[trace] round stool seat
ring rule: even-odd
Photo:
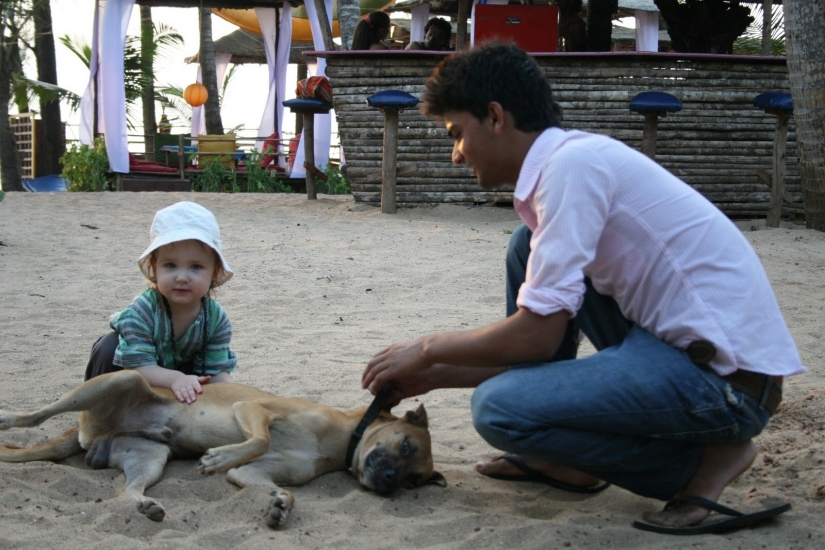
[[[650,91],[648,92],[642,92],[636,95],[631,101],[629,106],[630,110],[642,113],[652,111],[679,112],[682,108],[682,104],[680,100],[673,95],[663,92],[658,92]]]
[[[791,115],[793,114],[793,103],[791,94],[789,93],[768,92],[757,95],[754,101],[754,106],[756,106],[766,110],[783,110],[786,114]]]
[[[328,113],[333,107],[332,103],[322,100],[314,98],[295,98],[283,102],[283,105],[288,108],[293,112],[298,113]]]
[[[409,93],[397,90],[385,90],[368,97],[366,101],[369,106],[381,109],[393,108],[402,109],[416,106],[419,102],[418,98]]]

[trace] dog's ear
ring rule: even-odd
[[[428,428],[428,423],[427,414],[422,403],[416,411],[407,411],[404,416],[404,420],[410,423],[415,426],[423,428]]]
[[[434,484],[443,487],[447,487],[447,482],[444,476],[440,472],[434,471],[430,477],[425,484]]]

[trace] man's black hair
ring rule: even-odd
[[[492,40],[474,49],[449,56],[440,63],[426,82],[422,110],[425,115],[442,118],[447,111],[469,112],[481,121],[487,117],[489,104],[495,101],[514,116],[516,129],[527,132],[538,131],[551,127],[560,127],[561,111],[553,99],[551,88],[542,70],[532,58],[513,44],[503,44]]]
[[[452,33],[452,28],[451,23],[447,21],[438,17],[434,17],[429,19],[424,28],[424,33],[426,34],[430,27],[435,26],[448,34],[449,37]]]

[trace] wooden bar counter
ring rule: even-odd
[[[684,108],[659,120],[656,160],[703,194],[729,216],[765,216],[770,199],[770,188],[757,177],[757,169],[771,170],[775,120],[753,105],[755,96],[763,92],[790,91],[785,57],[772,57],[660,53],[612,52],[608,53],[542,53],[532,54],[544,71],[564,114],[563,127],[608,135],[640,150],[645,118],[629,110],[629,101],[640,91],[663,91],[678,97]],[[366,104],[367,97],[383,90],[396,89],[420,96],[426,79],[446,53],[417,51],[309,52],[326,60],[348,175],[356,202],[380,203],[383,115]],[[450,164],[452,143],[441,122],[423,117],[417,109],[402,111],[399,120],[397,170],[397,205],[405,206],[441,203],[511,203],[512,187],[486,192],[477,186],[470,170]],[[794,121],[792,117],[788,134],[786,189],[796,208],[802,207]]]

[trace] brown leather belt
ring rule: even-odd
[[[737,370],[732,374],[722,377],[735,389],[755,399],[759,404],[763,406],[773,415],[776,411],[782,399],[782,384],[783,378],[779,376],[773,376],[742,370]]]
[[[782,399],[782,386],[783,378],[779,376],[772,376],[740,369],[729,375],[721,377],[735,389],[753,398],[773,415],[776,411]],[[709,364],[715,355],[717,351],[711,342],[699,340],[690,344],[686,351],[692,362],[702,368],[710,368]]]

